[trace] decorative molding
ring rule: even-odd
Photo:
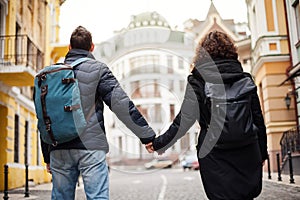
[[[280,54],[276,55],[267,55],[261,56],[256,60],[258,61],[251,66],[253,66],[252,70],[252,74],[255,76],[260,68],[264,63],[273,62],[278,62],[289,61],[290,59],[290,58],[289,54]]]

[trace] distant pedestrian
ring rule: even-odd
[[[104,102],[116,115],[140,140],[144,145],[154,140],[155,134],[133,103],[121,87],[119,83],[106,64],[97,61],[91,53],[94,48],[91,33],[83,27],[79,25],[73,32],[70,39],[69,51],[66,56],[65,63],[69,64],[80,58],[86,57],[91,58],[86,61],[78,65],[74,68],[75,76],[78,81],[82,106],[87,123],[85,131],[78,137],[68,142],[52,146],[47,144],[42,141],[42,148],[44,160],[47,164],[47,169],[52,175],[53,188],[52,191],[52,200],[74,200],[75,196],[75,190],[79,175],[81,175],[83,182],[87,200],[105,199],[109,199],[108,167],[106,161],[106,154],[109,150],[104,124]],[[51,121],[55,124],[55,118]]]
[[[212,31],[204,37],[197,47],[196,53],[193,64],[192,74],[188,76],[188,84],[186,88],[186,93],[180,111],[167,131],[152,142],[145,146],[149,152],[157,151],[158,153],[162,153],[186,133],[196,120],[199,122],[201,129],[198,140],[197,149],[201,177],[207,197],[213,200],[247,200],[255,198],[261,193],[262,187],[262,165],[268,156],[266,130],[258,96],[256,91],[256,87],[250,74],[244,72],[238,58],[237,50],[229,36],[222,32],[216,31]],[[227,98],[237,99],[230,102]]]

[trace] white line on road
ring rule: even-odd
[[[167,179],[165,175],[161,175],[162,181],[163,179],[163,184],[161,188],[161,190],[158,197],[158,200],[164,200],[164,198],[167,186]]]
[[[191,181],[195,179],[196,178],[192,177],[187,176],[183,178],[184,180]]]

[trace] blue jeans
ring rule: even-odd
[[[69,150],[55,150],[51,152],[50,157],[50,167],[52,174],[52,180],[53,184],[52,193],[52,200],[75,200],[75,190],[79,175],[81,174],[83,180],[85,193],[86,193],[87,200],[109,200],[109,189],[108,172],[108,168],[106,162],[106,156],[104,151],[96,150],[91,150],[71,149]]]

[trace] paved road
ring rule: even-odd
[[[178,200],[176,199],[184,200],[207,200],[206,196],[203,189],[200,178],[200,175],[198,171],[184,171],[181,169],[170,169],[146,171],[144,170],[129,170],[112,168],[110,175],[110,200]],[[265,180],[263,183],[263,190],[261,195],[255,200],[300,200],[300,186],[280,183],[275,180]],[[9,200],[32,199],[47,200],[51,200],[51,184],[45,184],[30,188],[30,198],[24,198],[24,188],[12,191],[9,194]],[[85,200],[85,198],[82,184],[81,183],[77,190],[76,196],[76,200]],[[0,199],[3,199],[3,193],[0,193]]]
[[[116,170],[112,170],[111,175],[111,192],[110,196],[112,200],[126,200],[130,199],[157,200],[174,200],[178,199],[183,200],[207,200],[201,181],[199,171],[184,171],[181,169],[163,169],[165,170],[147,171],[140,171]],[[279,182],[265,180],[263,183],[263,190],[261,194],[256,200],[300,200],[300,188],[294,185],[278,183]]]

